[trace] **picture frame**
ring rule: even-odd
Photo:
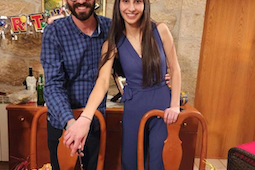
[[[43,12],[47,10],[49,11],[50,10],[57,8],[57,7],[61,7],[65,4],[65,0],[42,0],[42,5],[41,3],[42,7],[42,10]]]
[[[65,5],[65,0],[42,0],[42,10],[43,12],[47,10],[49,11],[50,10],[57,8],[59,8]],[[106,0],[97,0],[95,7],[95,11],[98,15],[102,15],[105,16],[106,12],[105,13],[106,5]]]

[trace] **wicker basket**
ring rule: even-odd
[[[227,170],[255,170],[255,155],[252,154],[240,148],[234,147],[235,148],[231,148],[228,153],[228,157]]]

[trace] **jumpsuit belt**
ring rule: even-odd
[[[151,86],[151,87],[142,88],[142,87],[133,86],[126,84],[128,85],[125,85],[123,90],[124,92],[123,94],[120,102],[123,102],[131,100],[135,94],[137,94],[139,92],[143,92],[155,90],[162,87],[167,86],[165,82],[165,79],[163,82],[162,80],[159,84]]]

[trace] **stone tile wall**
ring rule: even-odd
[[[22,35],[24,36],[19,36],[19,40],[15,41],[1,40],[0,51],[0,91],[9,93],[23,89],[22,83],[25,79],[28,74],[28,70],[29,66],[33,66],[34,74],[37,78],[39,73],[43,73],[42,67],[40,63],[41,36],[28,36]],[[41,0],[1,0],[0,5],[0,16],[9,16],[23,14],[29,14],[39,12],[41,12]]]
[[[182,71],[182,90],[188,94],[189,100],[193,104],[195,91],[198,65],[204,18],[206,0],[151,0],[151,6],[152,18],[156,21],[161,22],[165,22],[168,26],[174,38],[178,56],[178,58]],[[40,56],[41,36],[21,36],[18,41],[13,41],[9,42],[6,40],[2,40],[0,48],[0,90],[8,93],[22,89],[23,89],[22,83],[28,73],[29,66],[32,66],[36,77],[38,77],[38,73],[44,73],[40,63]],[[1,0],[0,5],[0,15],[9,16],[13,15],[26,14],[41,12],[41,0]],[[111,18],[114,0],[107,0],[106,7],[106,16]],[[118,91],[112,81],[110,88],[109,94],[114,94]]]

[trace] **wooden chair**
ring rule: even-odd
[[[194,117],[198,119],[202,126],[202,144],[200,157],[200,161],[199,170],[204,170],[205,168],[205,163],[203,162],[206,158],[207,148],[207,126],[204,118],[203,115],[198,112],[194,111],[184,111],[180,113],[176,122],[172,124],[167,125],[168,136],[164,143],[164,147],[162,153],[163,161],[165,169],[166,170],[178,170],[182,159],[182,148],[181,143],[182,143],[179,137],[179,132],[182,124],[185,119],[189,117]],[[143,145],[144,141],[144,131],[145,125],[148,119],[155,116],[159,116],[163,118],[164,118],[164,111],[158,110],[151,110],[145,114],[141,120],[139,128],[138,137],[138,152],[137,150],[138,158],[138,170],[144,170],[144,149]]]
[[[37,142],[38,126],[41,120],[46,122],[46,119],[40,120],[40,119],[44,114],[44,118],[48,111],[46,107],[44,107],[38,111],[34,117],[32,122],[31,133],[30,157],[30,163],[31,161],[30,168],[33,169],[37,169],[39,168],[37,164],[38,161],[37,158],[40,153],[37,153]],[[62,136],[59,140],[58,153],[58,157],[60,168],[60,169],[67,170],[73,170],[75,167],[77,161],[77,157],[76,153],[75,156],[71,157],[70,154],[70,150],[64,146],[63,141],[63,134]],[[105,120],[102,114],[98,111],[95,111],[95,116],[99,119],[100,125],[101,134],[100,139],[100,147],[98,159],[97,170],[103,170],[104,164],[105,153],[106,143],[106,127]],[[79,117],[79,116],[83,110],[84,109],[75,109],[73,110],[75,117]]]

